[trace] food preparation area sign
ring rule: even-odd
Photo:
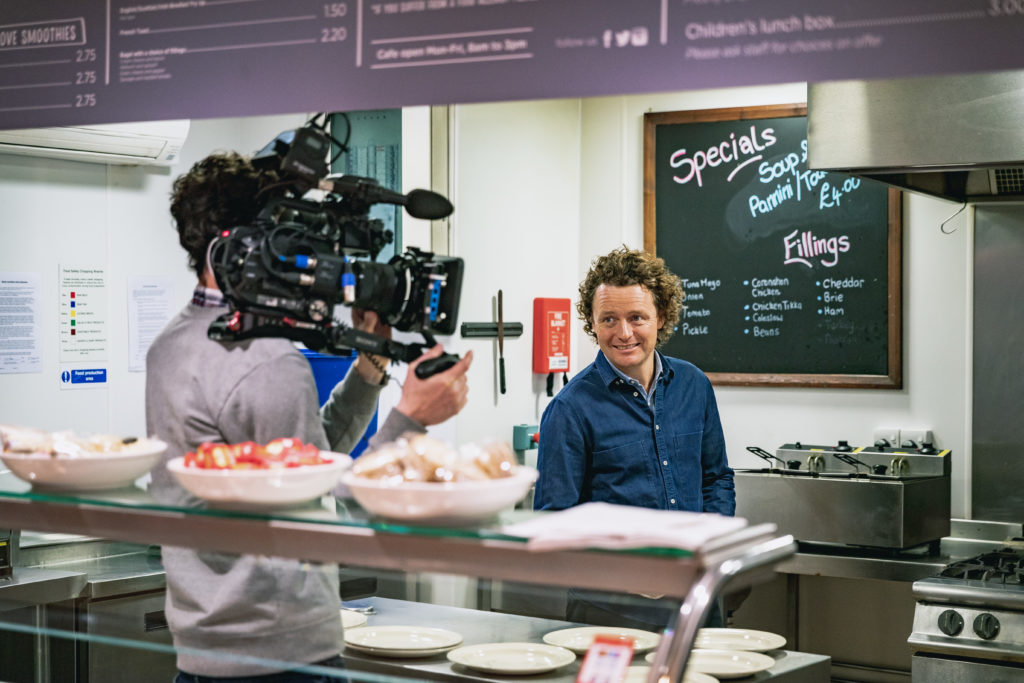
[[[0,129],[108,122],[390,108],[403,106],[656,92],[775,83],[908,76],[1021,68],[1024,64],[1019,38],[1024,32],[1024,4],[1019,0],[905,0],[901,2],[812,0],[351,0],[232,1],[38,0],[5,4],[0,26]]]

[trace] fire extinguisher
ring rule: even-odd
[[[571,300],[567,298],[534,298],[534,306],[533,373],[547,375],[547,396],[553,396],[554,375],[560,372],[563,374],[563,385],[568,382],[570,338],[570,314]]]

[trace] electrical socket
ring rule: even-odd
[[[900,443],[901,431],[896,428],[876,428],[873,433],[873,444],[883,440],[887,442],[891,446],[898,446]]]
[[[901,447],[905,443],[912,441],[915,446],[919,447],[923,443],[930,443],[934,445],[934,439],[933,432],[928,429],[900,429]]]

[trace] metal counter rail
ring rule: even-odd
[[[749,580],[754,570],[773,570],[773,565],[792,554],[794,545],[790,537],[779,537],[750,547],[730,558],[708,566],[688,593],[681,606],[674,630],[677,636],[663,638],[656,651],[649,677],[650,683],[659,682],[666,673],[672,681],[682,680],[689,654],[703,620],[703,616],[721,593],[725,586],[731,583],[740,575],[746,575]],[[667,630],[665,635],[671,635],[672,630]]]

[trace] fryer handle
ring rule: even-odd
[[[777,461],[787,468],[787,463],[782,459],[772,454],[757,446],[747,446],[746,450],[756,455],[769,463],[769,467],[773,467],[773,461]]]

